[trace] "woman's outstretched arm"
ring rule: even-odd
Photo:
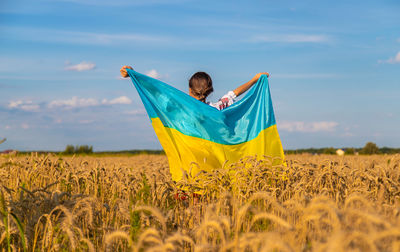
[[[241,94],[245,92],[253,85],[257,82],[261,75],[267,75],[267,77],[269,77],[269,73],[267,72],[263,72],[256,74],[251,80],[240,86],[233,91],[234,92],[236,96],[240,96]]]

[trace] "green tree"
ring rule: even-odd
[[[73,154],[75,153],[75,149],[73,145],[67,145],[64,151],[64,154]]]
[[[75,149],[75,153],[82,154],[88,154],[93,153],[93,149],[92,146],[84,145],[80,145],[82,146],[76,146]]]
[[[345,155],[354,155],[355,153],[355,149],[353,148],[347,148],[345,151]]]
[[[84,145],[78,145],[74,147],[73,145],[67,145],[66,148],[63,153],[66,154],[89,154],[93,153],[93,148],[92,146]]]
[[[328,147],[330,148],[324,148],[323,153],[324,154],[336,154],[336,149],[332,147]]]
[[[373,154],[377,154],[379,153],[379,149],[377,145],[376,144],[372,142],[369,142],[362,148],[361,153],[362,154],[369,155]]]

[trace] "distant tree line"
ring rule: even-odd
[[[105,154],[103,155],[112,154],[131,154],[135,155],[140,154],[151,154],[164,155],[165,153],[165,151],[163,150],[153,150],[143,149],[139,149],[137,150],[131,150],[113,151],[104,151],[96,152],[96,154]]]
[[[150,154],[157,154],[162,155],[166,154],[164,150],[148,150],[144,149],[140,150],[131,150],[113,151],[109,151],[93,152],[93,147],[86,145],[67,145],[63,152],[41,151],[37,153],[49,153],[72,154],[85,154],[108,155],[118,154],[125,155]],[[352,155],[359,154],[363,155],[380,154],[400,154],[400,148],[395,148],[385,147],[379,148],[376,144],[372,142],[368,142],[364,147],[360,148],[355,148],[351,147],[347,148],[340,148],[345,152],[344,155]],[[285,150],[285,154],[300,154],[304,153],[319,154],[330,154],[335,155],[338,148],[330,147],[323,148],[311,148],[291,150]],[[32,151],[26,152],[22,151],[21,153],[29,153]]]
[[[400,148],[393,148],[385,147],[379,148],[376,144],[372,142],[368,142],[364,147],[360,148],[339,148],[345,151],[345,155],[352,155],[357,154],[357,153],[362,155],[381,154],[395,154],[400,153]],[[336,152],[338,148],[328,147],[324,147],[326,148],[309,148],[305,149],[287,150],[284,152],[287,154],[300,154],[304,153],[321,154],[336,154]]]
[[[71,145],[67,145],[63,153],[64,154],[89,154],[93,153],[93,148],[92,146],[84,145],[79,145],[75,146]]]
[[[93,152],[93,148],[92,146],[84,145],[76,145],[78,146],[71,145],[67,145],[65,149],[61,154],[90,154],[109,155],[118,154],[127,155],[148,154],[158,154],[162,155],[165,154],[164,150],[145,150],[147,149],[139,150],[133,150],[113,151],[107,151]]]

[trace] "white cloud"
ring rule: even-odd
[[[276,42],[297,43],[318,43],[327,42],[331,39],[328,36],[324,35],[317,35],[295,34],[283,34],[279,35],[275,34],[276,35],[273,34],[269,35],[263,35],[255,36],[248,41],[251,42],[259,43],[268,42]]]
[[[160,74],[154,69],[152,69],[148,71],[144,74],[150,77],[155,78],[157,79],[161,77]]]
[[[104,99],[102,100],[102,104],[108,105],[121,104],[131,104],[132,102],[132,100],[125,96],[121,96],[111,100]]]
[[[96,99],[90,98],[79,98],[75,96],[70,99],[64,100],[55,100],[48,103],[48,107],[50,108],[61,107],[67,107],[71,108],[80,107],[86,107],[99,105],[99,103]]]
[[[36,104],[29,100],[25,101],[21,100],[16,100],[18,101],[11,101],[8,106],[8,108],[13,109],[17,109],[25,111],[36,112],[39,110],[40,106],[37,104]]]
[[[79,98],[75,96],[69,99],[64,99],[54,100],[47,103],[46,107],[50,109],[61,108],[69,109],[74,108],[78,108],[99,106],[122,105],[131,104],[132,100],[126,96],[120,96],[110,100],[106,99],[101,100],[101,103],[98,99],[92,98]],[[41,107],[38,103],[35,103],[29,100],[17,100],[15,101],[10,101],[6,108],[11,109],[15,109],[32,112],[38,112]],[[61,120],[56,122],[57,124],[62,122]]]
[[[388,61],[388,63],[400,63],[400,50],[394,58],[390,58]]]
[[[134,110],[126,111],[125,114],[132,115],[146,115],[146,113],[145,109],[136,109]]]
[[[90,124],[94,122],[94,120],[80,120],[79,123],[82,124]]]
[[[19,101],[11,101],[8,106],[10,108],[17,108],[24,103],[22,100],[17,100]]]
[[[84,62],[84,61],[80,63],[75,65],[70,65],[65,67],[65,70],[74,71],[85,71],[92,70],[96,68],[96,64],[94,63],[88,62]]]
[[[283,122],[278,124],[279,129],[291,132],[330,132],[335,131],[338,124],[337,122],[329,121],[309,122],[295,121],[293,122]]]
[[[400,50],[396,55],[395,57],[392,57],[387,60],[378,60],[378,63],[386,63],[393,64],[400,63]]]
[[[150,70],[146,72],[145,71],[145,75],[146,75],[153,78],[161,80],[168,79],[169,77],[169,75],[167,74],[163,75],[158,72],[157,70],[153,69]]]
[[[29,124],[26,123],[22,123],[21,126],[22,129],[29,129],[30,128]]]
[[[340,136],[347,137],[351,137],[355,136],[353,133],[349,132],[345,132]]]
[[[132,100],[125,96],[121,96],[110,100],[106,99],[103,99],[100,103],[97,99],[91,98],[79,98],[75,96],[70,99],[62,100],[55,100],[48,103],[47,107],[50,108],[64,107],[65,108],[77,108],[90,107],[104,105],[129,104],[133,103],[132,102]]]

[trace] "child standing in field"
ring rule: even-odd
[[[190,78],[189,83],[189,95],[219,110],[221,110],[231,105],[235,102],[235,98],[239,96],[245,92],[257,82],[261,75],[267,75],[269,78],[269,73],[267,72],[258,73],[249,81],[232,91],[230,91],[219,99],[219,101],[215,103],[207,102],[206,100],[207,96],[213,92],[212,78],[207,73],[203,72],[197,72]],[[129,76],[126,69],[134,69],[129,66],[123,66],[120,70],[121,76],[125,78]]]
[[[209,105],[219,110],[224,109],[234,103],[236,97],[241,95],[254,85],[264,73],[268,78],[269,73],[265,72],[259,73],[254,76],[251,80],[231,91],[230,91],[223,96],[215,103],[207,102],[207,98],[213,91],[213,86],[211,77],[207,73],[203,72],[197,72],[190,78],[189,83],[189,95],[196,99]],[[183,190],[174,196],[178,200],[186,201],[190,198],[187,192]],[[133,69],[129,66],[123,66],[120,70],[121,76],[125,78],[129,76],[126,69]],[[197,192],[192,195],[193,199],[193,203],[197,203],[201,196],[202,192]],[[215,154],[210,152],[209,155],[213,161],[218,159],[212,157]],[[197,158],[189,152],[189,157]],[[157,93],[162,92],[162,89],[157,89]],[[183,146],[188,146],[191,144],[189,143]],[[213,131],[213,128],[209,128],[209,130]],[[209,153],[206,150],[205,153]]]

